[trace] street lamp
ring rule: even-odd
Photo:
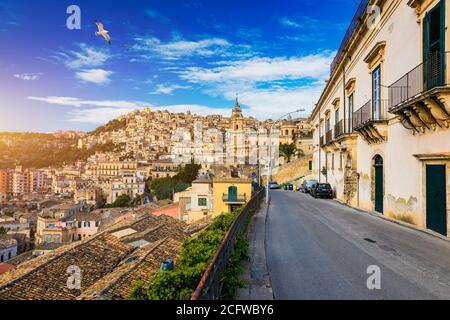
[[[277,123],[278,122],[284,118],[293,114],[306,111],[305,109],[300,109],[293,111],[286,114],[282,116],[275,121],[270,128],[269,133],[269,145],[268,166],[268,174],[266,192],[266,204],[270,203],[269,202],[269,185],[271,181],[272,177],[272,158],[271,160],[272,152],[272,146],[271,139],[272,131],[274,127]]]

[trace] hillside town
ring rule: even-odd
[[[17,258],[30,258],[51,252],[61,247],[90,238],[109,226],[123,220],[132,220],[137,209],[144,208],[157,215],[164,214],[182,222],[191,223],[232,210],[248,202],[258,182],[254,174],[260,175],[256,165],[201,162],[196,178],[187,189],[172,194],[169,199],[158,199],[149,188],[149,180],[172,178],[178,174],[183,165],[172,160],[177,145],[172,140],[173,131],[182,127],[194,135],[194,121],[200,122],[205,130],[215,128],[224,138],[227,130],[243,133],[259,128],[267,128],[274,124],[272,120],[260,122],[253,118],[245,118],[237,98],[230,117],[214,116],[203,117],[186,113],[174,113],[144,109],[113,120],[110,124],[91,133],[79,138],[77,146],[80,150],[92,148],[97,145],[110,144],[122,147],[110,152],[97,152],[86,159],[60,167],[34,168],[25,168],[19,165],[14,168],[0,169],[0,196],[1,202],[0,221],[2,250],[1,263]],[[312,154],[312,133],[306,119],[288,119],[277,125],[281,143],[289,144],[295,143],[298,151],[296,158]],[[224,198],[230,185],[237,185],[238,200]],[[131,208],[115,207],[115,203],[125,196],[132,204]],[[245,158],[249,157],[248,143],[244,143]],[[188,151],[191,156],[195,151],[193,146]],[[236,156],[240,150],[232,146]],[[211,146],[202,146],[205,150]]]
[[[71,81],[60,93],[30,93],[24,98],[31,106],[53,111],[46,116],[45,130],[70,123],[65,131],[43,131],[36,120],[36,131],[0,132],[0,300],[257,300],[450,300],[450,67],[448,63],[450,0],[360,0],[350,22],[332,20],[347,3],[328,2],[326,19],[318,13],[326,6],[310,1],[280,5],[282,15],[260,4],[265,24],[247,2],[238,5],[248,11],[245,19],[260,27],[224,31],[231,23],[227,19],[212,25],[188,13],[207,12],[203,3],[185,5],[176,19],[189,19],[187,27],[171,28],[175,22],[156,9],[125,4],[138,18],[152,19],[155,26],[151,36],[128,35],[139,28],[124,21],[120,3],[115,4],[115,18],[95,20],[88,28],[91,38],[70,48],[39,59],[73,74],[59,78],[60,82]],[[51,73],[13,73],[14,80],[22,82],[24,92],[35,81],[52,77]],[[67,30],[82,30],[75,25],[78,5],[68,7]],[[338,48],[331,45],[344,24],[348,26]],[[229,3],[218,9],[213,9],[240,16]],[[19,129],[31,123],[22,116]],[[65,110],[53,114],[55,104]]]

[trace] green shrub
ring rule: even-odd
[[[236,212],[223,214],[215,218],[207,230],[202,231],[195,236],[184,241],[183,245],[176,264],[174,270],[161,272],[154,275],[150,282],[150,286],[145,286],[143,283],[138,281],[134,283],[132,292],[130,298],[137,300],[185,300],[189,299],[196,288],[208,266],[212,258],[217,251],[226,233],[229,229],[239,211],[234,211]]]
[[[244,270],[241,263],[249,259],[248,255],[249,245],[242,234],[239,234],[236,239],[235,250],[232,256],[222,277],[222,281],[223,285],[221,294],[221,298],[227,300],[232,300],[236,298],[237,293],[238,289],[243,287],[247,284],[242,280],[238,277]]]

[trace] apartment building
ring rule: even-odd
[[[145,191],[145,178],[143,174],[135,171],[123,171],[119,177],[112,179],[110,183],[110,187],[107,199],[107,203],[113,203],[119,196],[124,194],[129,195],[130,199],[134,199],[138,195],[143,195]]]
[[[190,223],[197,221],[204,218],[213,213],[213,196],[212,179],[201,178],[193,181],[191,187],[184,191],[174,194],[174,202],[179,204],[180,210],[181,220]]]
[[[449,215],[450,205],[450,107],[448,55],[450,44],[448,27],[450,15],[447,0],[363,0],[360,5],[331,66],[330,78],[310,118],[313,127],[314,154],[313,171],[320,182],[329,182],[334,188],[337,199],[356,207],[372,211],[447,235],[450,230]]]

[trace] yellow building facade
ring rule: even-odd
[[[240,208],[241,208],[247,204],[251,198],[252,194],[252,179],[227,178],[221,179],[213,179],[213,212],[215,216],[224,213],[228,213]]]

